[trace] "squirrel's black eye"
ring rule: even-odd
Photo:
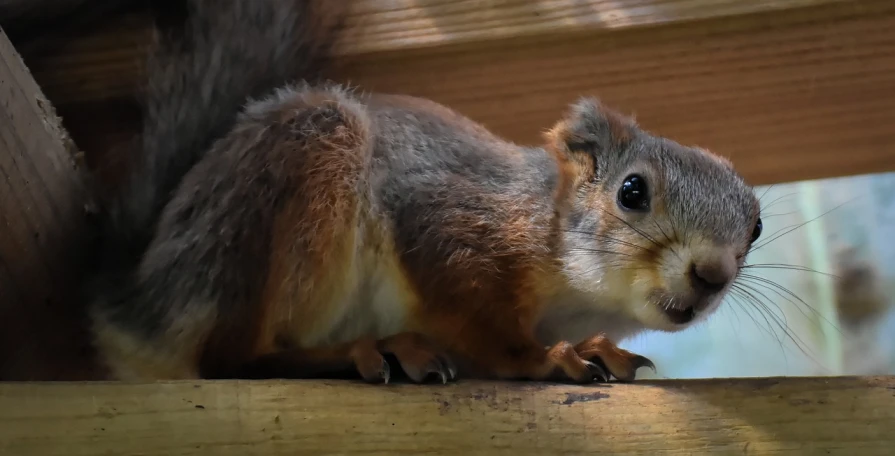
[[[750,242],[753,243],[761,236],[763,228],[763,226],[761,218],[760,217],[757,221],[752,233]]]
[[[646,181],[641,175],[633,174],[626,177],[618,193],[618,203],[623,209],[641,211],[649,209],[649,195]]]

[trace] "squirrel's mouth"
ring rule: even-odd
[[[696,315],[695,306],[689,306],[683,309],[671,308],[662,306],[662,310],[672,323],[679,325],[687,324],[695,318]]]

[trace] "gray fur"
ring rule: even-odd
[[[253,125],[247,117],[234,129],[241,109],[250,98],[266,95],[272,90],[296,79],[316,80],[340,23],[321,16],[318,6],[325,2],[306,0],[186,0],[187,18],[182,27],[158,31],[148,59],[142,142],[123,190],[109,206],[104,221],[101,271],[92,287],[98,290],[91,310],[97,328],[106,324],[143,341],[168,337],[166,346],[174,351],[188,329],[176,326],[184,313],[202,314],[224,326],[241,318],[239,305],[255,295],[265,274],[269,253],[270,221],[286,183],[276,167],[279,158],[263,156],[266,125]],[[198,182],[181,180],[190,171],[201,176]],[[219,158],[201,162],[206,153]],[[160,218],[169,222],[158,226]]]
[[[572,153],[586,153],[593,158],[595,170],[593,179],[578,189],[579,200],[566,220],[569,231],[565,237],[566,255],[572,290],[557,297],[561,308],[558,313],[591,313],[593,321],[611,320],[623,316],[635,323],[632,327],[671,330],[683,329],[691,324],[672,325],[648,310],[653,307],[664,308],[684,308],[693,306],[698,310],[697,321],[709,315],[720,303],[735,277],[731,277],[721,292],[706,296],[691,287],[689,272],[691,264],[712,264],[723,261],[741,266],[750,247],[753,229],[759,216],[759,205],[752,189],[728,162],[700,149],[684,146],[670,139],[653,135],[637,126],[631,119],[606,112],[596,99],[583,99],[571,108],[569,140]],[[632,259],[646,249],[654,249],[659,243],[667,253],[652,260],[665,284],[630,284],[632,290],[620,299],[616,285],[587,285],[588,280],[594,283],[608,281],[607,276],[620,275],[620,271],[645,268],[644,261]],[[650,210],[643,213],[619,210],[616,203],[618,191],[626,177],[634,173],[640,174],[646,179],[652,201]],[[598,310],[582,302],[583,296],[575,296],[583,290],[592,300],[594,295],[606,296]],[[627,139],[613,138],[613,129],[608,121],[610,114],[629,134]],[[582,269],[577,251],[601,252]],[[605,203],[598,210],[583,202],[595,194],[601,195],[598,199]]]
[[[539,297],[556,311],[545,315],[537,333],[548,339],[583,336],[589,326],[619,337],[645,327],[666,328],[654,315],[639,316],[636,309],[651,303],[652,288],[609,282],[609,269],[588,269],[589,265],[620,268],[626,261],[607,252],[616,246],[609,238],[638,239],[639,232],[656,239],[673,232],[683,245],[705,238],[715,248],[746,252],[758,205],[751,190],[729,165],[706,153],[644,132],[633,121],[607,113],[595,99],[581,100],[568,111],[562,154],[587,154],[594,163],[593,177],[575,189],[570,211],[559,210],[556,193],[563,180],[554,149],[520,146],[500,139],[472,121],[434,103],[407,97],[353,94],[337,86],[285,85],[288,76],[302,74],[315,51],[299,28],[304,10],[287,2],[228,1],[223,3],[195,0],[185,42],[163,40],[152,73],[142,164],[116,212],[115,232],[140,255],[134,273],[119,294],[106,295],[93,307],[98,329],[124,334],[139,349],[119,350],[122,357],[144,350],[153,359],[175,359],[185,366],[222,347],[249,350],[254,340],[245,323],[260,300],[268,275],[275,223],[285,203],[309,206],[327,198],[327,187],[308,189],[295,180],[293,172],[350,187],[362,207],[389,238],[425,304],[446,306],[471,296],[457,290],[479,275],[494,280],[478,283],[490,298],[513,302],[530,258],[545,258],[536,266],[564,281],[552,295]],[[327,138],[358,125],[374,139],[357,183],[324,167],[308,168],[320,146],[309,146],[311,138]],[[663,212],[610,217],[621,181],[632,171],[646,176],[654,202]],[[297,261],[313,256],[300,236],[284,246]],[[285,86],[264,99],[250,103],[240,117],[236,114],[245,97],[271,91],[276,85]],[[667,263],[663,274],[680,276],[682,265]],[[331,229],[321,220],[306,220],[320,233]],[[357,282],[365,285],[377,275],[363,270]],[[317,276],[282,279],[314,281],[328,271],[309,271]],[[199,368],[216,376],[230,365]],[[508,226],[528,226],[535,233],[513,233]],[[210,358],[240,358],[240,353],[218,353]],[[306,304],[307,296],[294,296],[295,306]],[[368,143],[344,154],[366,152]],[[582,250],[591,255],[582,263]]]
[[[533,192],[538,192],[537,197],[549,206],[549,199],[557,178],[555,164],[543,149],[518,146],[500,139],[469,119],[458,116],[447,120],[443,114],[433,113],[427,103],[415,100],[411,103],[379,103],[374,96],[370,104],[371,115],[375,116],[376,134],[375,156],[379,168],[375,174],[382,177],[376,190],[383,207],[391,211],[408,210],[412,206],[414,217],[419,217],[416,211],[428,211],[442,192],[459,195],[467,194],[462,188],[475,188],[479,191],[504,195],[511,201],[531,197]],[[498,152],[518,154],[524,161],[512,162]],[[470,211],[476,201],[469,199],[464,202]],[[451,214],[441,213],[437,217],[448,218]],[[479,209],[491,212],[494,208],[485,207]]]
[[[145,89],[144,128],[141,147],[124,191],[110,209],[110,226],[106,233],[115,250],[141,252],[150,238],[159,214],[183,176],[211,145],[212,141],[220,137],[233,126],[237,114],[248,98],[265,95],[273,89],[297,78],[316,79],[317,70],[332,40],[327,41],[325,28],[333,25],[309,21],[311,2],[298,0],[269,0],[252,2],[235,0],[189,0],[187,20],[182,29],[159,32],[147,63],[148,82]]]

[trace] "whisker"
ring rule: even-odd
[[[770,303],[779,310],[783,311],[765,294],[751,285],[740,283],[739,286],[743,289],[748,289],[750,295],[755,296],[754,304],[759,305],[764,311],[768,312],[777,325],[784,333],[789,340],[794,343],[799,350],[806,356],[816,363],[820,364],[813,354],[813,350],[810,350],[809,345],[801,337],[789,330],[789,324],[784,311],[782,317],[773,312],[769,306]],[[760,300],[756,295],[761,296],[765,301]]]
[[[795,214],[799,211],[789,211],[791,212],[780,213],[766,214],[762,214],[761,217],[764,220],[770,219],[775,217],[786,216],[794,214]]]
[[[766,210],[771,208],[775,204],[781,203],[782,202],[787,198],[788,198],[797,194],[797,192],[793,192],[783,195],[779,196],[775,199],[766,205],[762,205],[762,210]]]
[[[650,213],[649,217],[653,223],[662,234],[664,237],[666,242],[670,243],[673,241],[672,240],[666,232],[661,226],[656,218],[651,214]]]
[[[789,363],[788,351],[781,336],[780,332],[782,332],[786,339],[790,340],[800,352],[817,364],[819,364],[816,359],[811,353],[806,343],[792,333],[785,318],[785,313],[781,316],[773,310],[751,291],[741,287],[739,291],[749,305],[761,314],[767,325],[766,332],[769,332],[779,347],[785,363]],[[747,312],[751,317],[751,313],[747,307]],[[779,330],[774,330],[771,326],[775,326]],[[756,321],[756,326],[761,327]],[[767,318],[770,314],[771,319]],[[777,308],[778,311],[782,310]],[[754,317],[751,318],[755,321]]]
[[[762,327],[755,318],[753,314],[749,311],[749,307],[754,308],[765,321],[768,334],[774,338],[780,346],[781,350],[784,350],[783,341],[778,333],[772,329],[772,325],[768,317],[759,307],[761,304],[759,298],[750,291],[744,288],[738,287],[737,290],[742,296],[748,306],[744,306],[744,309],[756,325],[756,327]],[[783,328],[784,332],[787,332],[787,328]],[[776,326],[780,326],[779,321]]]
[[[750,248],[749,252],[753,252],[767,245],[777,239],[785,235],[790,233],[795,230],[817,220],[842,206],[847,203],[841,203],[833,208],[809,220],[799,224],[787,230],[783,233],[775,236],[770,239],[751,248]]]
[[[637,258],[637,256],[632,254],[621,252],[617,252],[609,250],[573,247],[565,250],[565,252],[574,254],[603,255],[611,255],[624,257],[631,258]]]
[[[761,202],[765,196],[769,193],[771,189],[777,185],[778,184],[773,184],[769,186],[768,186],[762,194],[762,195],[758,197],[759,202]]]
[[[567,233],[580,234],[585,236],[589,236],[592,240],[601,240],[613,242],[617,244],[628,246],[640,249],[646,251],[650,251],[649,248],[638,244],[611,237],[611,236],[588,232],[584,231],[570,230],[561,230]]]
[[[798,309],[799,309],[803,316],[810,318],[801,309],[803,308],[785,296],[787,295],[795,299],[806,308],[812,311],[815,316],[819,317],[828,324],[839,332],[840,332],[839,328],[831,322],[820,312],[797,295],[787,288],[772,280],[763,277],[746,274],[741,274],[742,277],[747,280],[752,280],[756,285],[761,284],[768,286],[768,290],[776,293],[777,295],[786,300]]]
[[[765,264],[748,264],[740,267],[739,270],[748,269],[780,269],[815,273],[833,278],[840,278],[837,275],[818,271],[814,269],[796,265],[777,263],[769,263]]]
[[[670,246],[673,242],[672,237],[671,239],[661,226],[656,218],[650,214],[650,218],[658,229],[663,235],[666,241]],[[683,259],[675,249],[669,247],[668,249],[679,259],[683,262]]]
[[[652,243],[657,247],[662,248],[663,246],[653,238],[647,234],[633,226],[633,225],[626,221],[622,218],[615,215],[608,211],[604,210],[603,212],[622,222],[632,230]]]
[[[613,271],[631,271],[648,270],[648,268],[638,267],[605,267],[593,267],[582,270],[586,274],[591,274],[597,272],[603,272],[607,269],[611,269]]]
[[[747,305],[750,298],[748,292],[732,286],[732,292],[731,297],[736,299],[734,301],[742,306],[745,313],[753,322],[756,327],[761,329],[767,333],[770,336],[775,339],[782,350],[784,350],[783,342],[778,334],[771,328],[771,324],[766,315],[760,312],[758,313],[765,319],[766,326],[761,325],[752,313]],[[742,302],[746,299],[746,303]]]

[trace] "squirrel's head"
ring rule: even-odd
[[[748,252],[762,231],[759,202],[754,193],[728,161],[701,149],[685,146],[643,131],[632,119],[610,110],[594,99],[584,99],[573,105],[566,116],[548,134],[548,147],[558,156],[564,177],[562,188],[558,189],[563,227],[562,267],[572,289],[594,298],[594,304],[602,309],[625,314],[649,328],[670,331],[684,328],[715,310],[736,278]]]

